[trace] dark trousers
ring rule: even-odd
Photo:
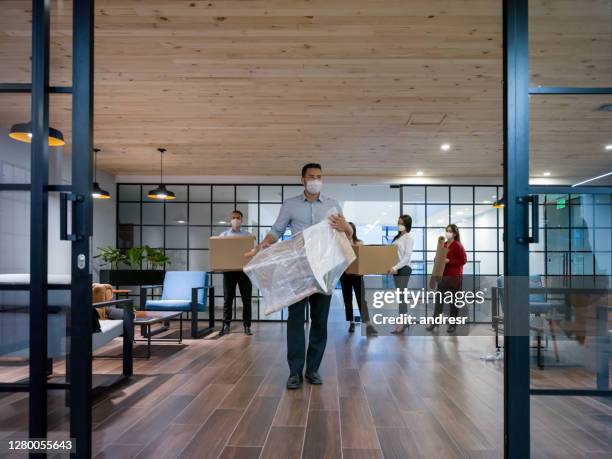
[[[287,339],[287,358],[291,374],[302,374],[306,362],[306,372],[318,371],[324,354],[327,338],[327,324],[330,306],[331,296],[317,293],[288,307]],[[307,354],[305,348],[305,313],[307,304],[310,304],[310,316],[311,322]]]
[[[446,292],[452,292],[454,298],[454,294],[461,289],[461,278],[457,277],[445,277],[440,280],[438,286],[438,290],[441,294],[443,300]],[[436,317],[442,315],[443,311],[444,303],[445,302],[436,300],[434,310],[433,316]],[[459,309],[455,306],[454,301],[451,303],[447,303],[449,306],[449,313],[450,317],[457,318]]]
[[[399,269],[397,274],[394,275],[394,281],[396,288],[402,290],[408,286],[408,285],[412,270],[410,266],[404,266]],[[408,311],[408,305],[402,300],[399,304],[399,314],[406,314]],[[403,298],[403,293],[400,297]]]
[[[354,290],[361,317],[362,322],[369,322],[370,318],[366,303],[363,297],[363,276],[343,273],[340,280],[345,309],[346,320],[350,322],[354,321],[352,297],[352,293]]]
[[[243,322],[245,326],[251,326],[251,309],[252,287],[251,281],[245,273],[241,271],[223,272],[224,304],[224,323],[229,324],[232,319],[232,310],[233,304],[236,294],[236,287],[238,284],[243,306]]]

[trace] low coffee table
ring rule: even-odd
[[[141,326],[141,335],[147,339],[136,339],[133,341],[147,342],[147,360],[151,355],[151,341],[170,342],[182,343],[182,311],[147,311],[142,315],[136,316],[134,319],[134,325]],[[150,329],[152,325],[165,322],[178,317],[179,319],[179,336],[178,340],[174,338],[151,338],[155,335],[167,330],[169,328],[162,326],[154,330]]]

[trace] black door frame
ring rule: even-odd
[[[528,0],[504,0],[504,197],[505,201],[504,221],[513,223],[504,227],[504,275],[513,280],[513,288],[506,289],[507,304],[504,367],[504,457],[514,459],[530,457],[530,398],[531,394],[544,395],[602,395],[601,391],[543,390],[532,391],[530,387],[528,284],[522,287],[516,284],[529,278],[529,207],[537,204],[537,195],[545,193],[567,193],[608,194],[612,192],[612,187],[529,186],[529,96],[545,95],[612,94],[612,87],[529,87],[529,67]]]
[[[73,50],[72,87],[49,86],[49,49],[50,37],[49,0],[32,0],[32,83],[0,83],[0,93],[18,93],[31,94],[32,141],[31,146],[31,184],[0,184],[0,191],[30,191],[30,282],[25,284],[0,284],[0,290],[29,291],[30,305],[29,312],[30,324],[29,379],[15,383],[0,383],[0,392],[29,392],[29,438],[47,438],[48,390],[65,390],[70,401],[70,437],[75,439],[75,457],[90,458],[92,453],[91,441],[92,371],[91,363],[92,347],[91,284],[90,248],[93,226],[92,184],[93,100],[93,58],[94,0],[73,1]],[[72,227],[71,284],[48,285],[47,261],[48,257],[48,197],[50,192],[67,192],[69,202],[73,203]],[[72,185],[49,185],[48,169],[49,93],[72,94]],[[65,383],[48,383],[47,377],[48,290],[71,290],[70,320],[71,326],[69,365],[70,370]],[[46,454],[32,452],[29,457],[40,457]]]

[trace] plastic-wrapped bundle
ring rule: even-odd
[[[344,233],[334,230],[326,220],[306,229],[291,239],[279,242],[260,252],[244,267],[244,271],[260,290],[265,303],[264,314],[268,315],[316,293],[331,294],[341,275],[354,260],[355,256],[350,243]]]

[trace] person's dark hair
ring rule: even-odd
[[[352,237],[352,242],[354,243],[361,242],[361,240],[357,237],[357,233],[355,224],[352,222],[348,222],[351,227],[353,232]]]
[[[243,219],[243,214],[240,210],[234,209],[231,213],[231,214],[235,214],[235,213],[240,215],[240,218]]]
[[[406,233],[410,233],[412,225],[412,218],[409,214],[404,214],[399,217],[399,218],[406,229]],[[400,232],[398,230],[398,232],[393,239],[393,241],[397,240],[400,236]]]
[[[455,235],[454,240],[461,242],[460,238],[460,234],[459,229],[456,224],[450,224],[446,226],[445,230],[450,230]]]
[[[320,164],[316,163],[307,163],[302,167],[301,176],[304,177],[305,177],[306,173],[309,168],[315,168],[321,170],[322,170],[322,168]]]

